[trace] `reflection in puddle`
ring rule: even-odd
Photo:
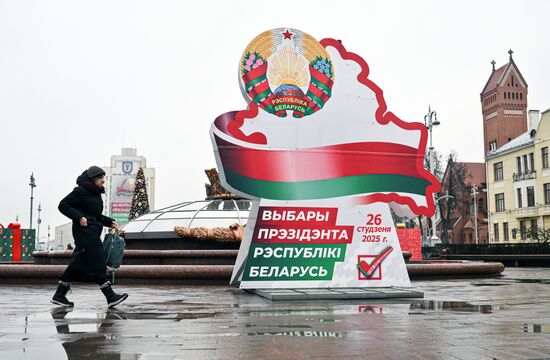
[[[499,306],[489,305],[486,304],[482,305],[476,305],[465,302],[447,301],[432,301],[424,301],[416,302],[411,304],[409,310],[411,310],[410,314],[419,314],[422,313],[417,311],[423,310],[438,311],[465,312],[476,313],[491,314],[494,310],[498,310],[501,308]]]
[[[292,331],[290,332],[264,332],[248,333],[249,336],[258,336],[256,335],[265,336],[282,336],[303,337],[311,337],[340,338],[345,336],[347,334],[344,332],[320,331]]]
[[[309,325],[288,324],[247,324],[245,325],[248,329],[248,327],[263,327],[284,328],[311,328],[311,326]]]
[[[362,305],[358,307],[358,311],[361,313],[369,314],[380,315],[383,313],[383,309],[382,306]]]
[[[544,334],[550,333],[550,326],[546,325],[536,324],[523,324],[522,327],[522,332],[525,333],[546,333]]]
[[[307,321],[324,322],[331,323],[337,322],[341,320],[338,320],[330,318],[305,318],[306,322]]]
[[[521,279],[511,278],[507,280],[511,280],[517,283],[523,283],[542,284],[550,284],[550,279]]]
[[[278,316],[297,315],[306,316],[311,315],[330,314],[334,314],[335,312],[334,310],[318,309],[312,309],[308,310],[261,310],[241,312],[238,314],[245,316],[257,317],[270,316]]]

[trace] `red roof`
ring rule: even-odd
[[[493,71],[484,88],[481,94],[484,94],[495,89],[499,85],[503,86],[503,81],[505,81],[504,76],[508,69],[513,66],[515,73],[519,76],[521,80],[525,85],[526,87],[528,86],[526,82],[514,61],[511,58],[508,63]]]
[[[507,68],[509,64],[509,63],[505,65],[504,65],[496,70],[492,72],[492,73],[484,88],[482,92],[482,94],[494,89],[498,84],[503,74]]]
[[[461,164],[467,168],[469,176],[465,179],[466,185],[475,185],[481,187],[481,183],[486,183],[486,170],[485,163],[471,162],[460,162],[457,164]]]

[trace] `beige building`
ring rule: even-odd
[[[72,235],[72,222],[68,222],[68,223],[55,227],[55,237],[49,240],[46,246],[48,250],[66,250],[69,244],[74,247],[74,239]]]
[[[550,227],[550,163],[549,159],[550,137],[550,108],[540,115],[538,110],[530,110],[528,116],[528,130],[505,144],[487,153],[486,158],[489,213],[489,243],[506,243],[529,242],[536,241],[531,234],[538,229]]]

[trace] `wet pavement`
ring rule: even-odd
[[[74,310],[66,311],[55,307],[48,302],[56,284],[40,286],[4,285],[0,288],[1,311],[0,316],[0,359],[78,360],[83,359],[135,360],[212,359],[550,359],[550,269],[506,269],[502,277],[486,279],[413,281],[414,289],[425,292],[425,299],[397,300],[341,300],[274,302],[230,287],[218,286],[116,286],[116,291],[127,291],[131,297],[115,310],[108,310],[96,286],[76,285],[68,298],[76,303]]]

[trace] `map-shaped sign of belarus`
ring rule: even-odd
[[[388,204],[407,207],[413,214],[431,216],[435,209],[433,195],[441,188],[436,178],[423,167],[428,132],[423,124],[405,122],[387,110],[382,90],[368,78],[368,64],[359,56],[346,50],[339,40],[324,39],[319,42],[306,33],[290,28],[280,28],[264,32],[254,38],[243,53],[239,67],[241,89],[249,104],[246,110],[225,113],[216,119],[211,129],[211,136],[222,183],[228,190],[254,200],[231,282],[239,281],[243,288],[369,287],[374,286],[411,286],[407,273]]]

